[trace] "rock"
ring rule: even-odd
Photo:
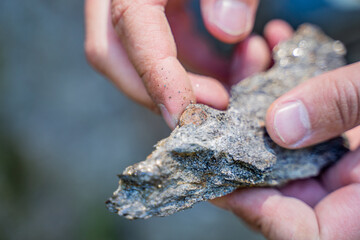
[[[318,145],[299,150],[287,150],[274,143],[267,134],[264,125],[264,119],[269,105],[277,98],[303,81],[320,74],[344,65],[343,55],[346,51],[342,43],[333,40],[326,36],[316,27],[309,25],[302,25],[291,40],[279,44],[274,50],[275,65],[268,71],[248,78],[233,87],[228,111],[220,111],[201,104],[195,104],[189,105],[181,117],[179,124],[169,137],[160,141],[153,152],[146,160],[129,167],[120,175],[119,187],[111,198],[106,203],[109,210],[130,219],[147,218],[154,216],[166,216],[190,207],[195,203],[223,196],[240,187],[277,186],[292,180],[306,178],[318,175],[323,168],[335,162],[349,150],[344,145],[344,139],[340,137]]]

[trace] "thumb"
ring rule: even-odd
[[[206,27],[211,34],[220,40],[227,43],[233,43],[238,42],[244,39],[251,33],[254,23],[256,11],[260,0],[201,0],[201,10],[204,22]]]
[[[300,85],[275,101],[269,108],[266,119],[266,126],[269,134],[274,141],[280,145],[287,148],[299,148],[309,146],[332,138],[340,135],[344,132],[360,124],[360,62],[359,62],[316,77]]]

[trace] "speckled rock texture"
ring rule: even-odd
[[[344,65],[345,48],[341,42],[332,40],[315,27],[310,25],[302,25],[295,34],[291,40],[279,44],[274,50],[275,65],[269,71],[247,78],[232,88],[230,105],[227,111],[219,111],[204,105],[197,104],[189,105],[181,117],[179,124],[169,137],[160,141],[153,152],[146,160],[129,167],[120,175],[119,187],[106,203],[109,210],[130,219],[147,218],[154,216],[166,216],[187,208],[200,201],[204,201],[225,195],[240,187],[277,186],[292,180],[316,176],[325,167],[335,162],[349,150],[344,146],[345,140],[340,137],[315,146],[299,150],[287,150],[274,143],[268,136],[264,127],[264,120],[268,107],[274,100],[300,83],[312,77]]]

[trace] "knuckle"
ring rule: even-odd
[[[91,65],[98,70],[101,71],[103,70],[104,61],[105,59],[106,49],[105,45],[99,42],[92,40],[86,40],[85,45],[85,55],[87,60],[90,64]]]
[[[359,111],[360,105],[360,85],[358,81],[349,80],[349,87],[350,91],[348,100],[348,104],[350,107],[350,113],[352,117],[351,120],[352,120],[351,123],[352,126],[358,125],[360,122],[360,109]]]
[[[359,109],[360,105],[360,97],[359,93],[360,89],[359,83],[354,82],[350,79],[346,79],[342,80],[337,80],[333,81],[334,85],[333,86],[335,98],[335,106],[338,117],[344,129],[348,129],[353,127],[359,124],[360,117],[360,113]]]
[[[149,7],[156,7],[160,6],[162,10],[164,10],[164,6],[167,4],[168,0],[113,0],[111,6],[111,16],[112,22],[114,26],[121,26],[122,19],[127,15],[132,15],[127,13],[129,12],[133,12],[132,13],[137,12],[140,8],[144,7],[148,8]]]
[[[129,10],[130,6],[129,1],[123,0],[113,0],[111,6],[111,16],[112,22],[114,26],[118,25],[121,20],[128,10]]]

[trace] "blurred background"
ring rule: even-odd
[[[159,140],[167,136],[169,131],[162,119],[127,99],[111,84],[90,68],[85,59],[83,48],[84,35],[83,2],[70,0],[36,0],[28,1],[0,0],[0,239],[8,240],[19,239],[121,239],[169,240],[186,239],[264,239],[258,234],[253,232],[234,216],[207,203],[198,204],[192,209],[164,218],[129,221],[107,211],[104,202],[117,187],[117,175],[127,166],[144,159],[152,150],[152,146]],[[343,41],[348,47],[348,63],[360,60],[360,0],[272,0],[261,2],[255,30],[261,34],[264,23],[274,18],[286,19],[295,27],[304,22],[311,22],[319,25],[332,37]],[[196,4],[191,8],[197,12]]]

